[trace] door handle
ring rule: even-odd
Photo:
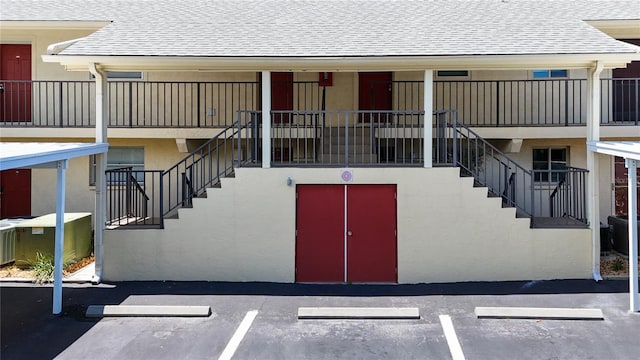
[[[0,83],[0,94],[3,93],[4,93],[4,83]]]
[[[350,236],[354,235],[353,234],[352,231],[347,231],[347,235]]]

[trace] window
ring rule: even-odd
[[[112,80],[141,80],[143,77],[142,72],[133,72],[111,71],[107,71],[107,79]],[[92,73],[89,78],[93,79],[95,78]]]
[[[444,77],[468,77],[469,75],[468,71],[466,70],[441,70],[437,71],[437,76]]]
[[[537,182],[557,182],[561,180],[563,175],[560,170],[565,170],[567,167],[567,148],[539,148],[537,149],[533,149],[533,159],[534,181]]]
[[[107,154],[107,170],[130,167],[135,171],[138,170],[144,170],[144,147],[110,147]],[[96,174],[96,158],[94,154],[90,158],[90,177],[89,186],[95,186]],[[138,181],[143,181],[143,174],[141,173],[136,176]]]
[[[535,79],[557,78],[567,78],[568,76],[568,70],[564,69],[556,69],[548,70],[550,69],[545,69],[543,70],[535,70],[532,72],[534,80]]]
[[[453,78],[468,79],[469,77],[469,71],[465,70],[439,70],[437,71],[436,72],[436,77],[441,78],[448,78],[446,79]]]

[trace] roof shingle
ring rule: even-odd
[[[182,56],[225,57],[328,57],[482,55],[571,54],[630,53],[639,51],[637,47],[613,39],[582,21],[598,19],[640,19],[640,1],[546,0],[426,0],[366,0],[192,0],[188,2],[176,2],[172,0],[136,1],[110,0],[95,1],[91,0],[0,0],[0,20],[9,21],[39,20],[52,21],[86,21],[109,20],[113,22],[63,51],[60,55]]]

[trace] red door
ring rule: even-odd
[[[364,72],[359,74],[359,110],[383,110],[388,111],[392,109],[392,72]],[[362,114],[362,121],[370,121],[371,118],[376,122],[385,122],[388,115],[382,112],[378,113],[374,112]]]
[[[349,185],[347,192],[347,278],[348,282],[397,282],[396,215],[396,185]]]
[[[32,90],[31,83],[31,45],[11,44],[0,44],[0,121],[31,122],[31,94]]]
[[[296,282],[344,282],[344,187],[332,185],[298,185],[297,189],[296,248]]]
[[[31,169],[9,169],[11,170],[0,171],[0,218],[4,218],[22,216],[31,216]]]
[[[640,114],[638,110],[640,93],[640,84],[638,78],[640,78],[640,61],[634,61],[628,64],[626,68],[617,69],[613,69],[613,121],[640,121]],[[636,45],[640,46],[640,39],[626,39],[621,41],[627,42]]]
[[[271,74],[271,94],[272,100],[271,107],[272,111],[289,111],[293,110],[293,73],[289,72],[275,72]],[[291,121],[290,114],[280,114],[276,113],[273,117],[273,123],[288,123]]]
[[[396,202],[395,197],[396,189],[395,185],[298,185],[297,193],[296,282],[397,282]],[[345,244],[347,248],[346,258],[344,252]]]

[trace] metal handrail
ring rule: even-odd
[[[567,167],[566,169],[560,170],[553,170],[549,171],[550,175],[554,173],[560,174],[561,178],[557,185],[549,196],[549,213],[551,217],[570,217],[587,225],[588,221],[586,214],[585,204],[586,188],[586,176],[589,170],[572,167]]]
[[[166,217],[179,207],[191,204],[192,198],[197,196],[205,189],[219,182],[221,178],[228,175],[232,172],[234,165],[242,166],[240,141],[244,133],[246,141],[251,135],[252,119],[248,118],[243,124],[242,119],[242,111],[238,111],[238,121],[220,131],[217,135],[210,139],[162,173],[162,182],[166,184],[165,188],[167,192],[167,202],[162,215]],[[227,149],[230,142],[232,149]],[[181,190],[174,188],[179,185]],[[188,191],[183,186],[188,186]]]
[[[457,117],[454,111],[451,123],[447,124],[452,130],[453,143],[452,152],[453,163],[474,177],[475,181],[482,186],[486,186],[490,192],[502,198],[504,202],[514,207],[533,219],[535,212],[533,185],[529,194],[526,190],[526,184],[533,184],[533,177],[532,172],[514,161],[467,126],[457,121]]]

